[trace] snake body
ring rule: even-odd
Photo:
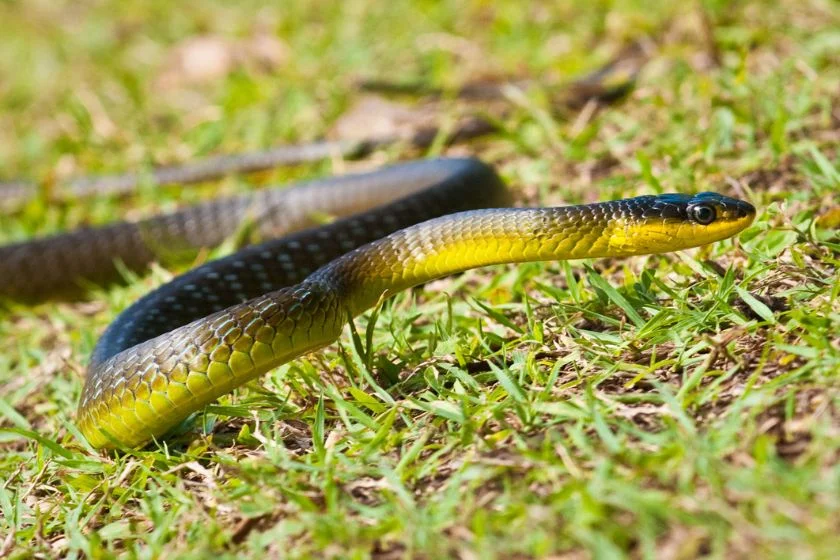
[[[295,230],[305,224],[310,202],[327,203],[328,211],[344,214],[360,211],[359,200],[376,207],[315,228],[260,244],[195,269],[152,292],[124,311],[108,328],[94,350],[79,406],[78,426],[94,447],[138,446],[164,434],[190,414],[246,382],[298,356],[336,341],[348,319],[375,305],[383,297],[448,274],[496,263],[623,256],[673,251],[730,237],[750,224],[756,212],[750,204],[712,193],[647,196],[587,205],[552,208],[492,208],[507,205],[508,197],[504,185],[491,168],[474,159],[441,159],[395,166],[372,173],[328,180],[285,192],[303,206],[277,208],[260,199],[256,218],[269,222],[268,233]],[[146,246],[151,234],[140,235],[135,224],[119,224],[104,230],[88,230],[82,234],[102,245],[96,251],[109,257],[89,259],[93,271],[74,269],[76,276],[87,277],[116,258],[106,249]],[[191,209],[162,220],[164,234],[193,232],[193,245],[219,240],[211,224],[224,214],[224,203],[212,211]],[[71,234],[0,249],[0,263],[11,255],[19,262],[45,254],[54,243],[62,248],[48,254],[78,260],[79,240]],[[21,282],[7,282],[0,292],[21,295]],[[247,214],[240,203],[226,206],[238,219]],[[345,212],[338,199],[354,201]],[[0,282],[10,272],[0,264]],[[224,223],[237,221],[225,213]]]

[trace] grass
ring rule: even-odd
[[[212,154],[322,137],[359,96],[351,85],[357,77],[385,77],[452,86],[485,75],[520,75],[556,80],[596,68],[631,39],[643,38],[656,53],[630,98],[599,113],[551,117],[539,92],[519,98],[502,134],[467,145],[431,151],[475,154],[496,165],[521,200],[534,204],[587,201],[656,192],[712,190],[747,198],[761,210],[755,224],[736,239],[683,253],[621,260],[506,266],[474,271],[400,295],[324,351],[295,361],[209,408],[167,444],[125,455],[96,454],[81,440],[72,424],[87,358],[101,330],[123,307],[176,272],[160,268],[122,288],[95,292],[89,302],[0,308],[0,557],[51,557],[530,558],[709,557],[830,558],[840,556],[840,294],[837,219],[840,203],[839,9],[827,0],[705,1],[690,8],[631,0],[579,3],[447,2],[289,2],[273,8],[253,3],[83,2],[0,1],[0,167],[4,178],[25,175],[44,182],[85,173],[116,172]],[[147,188],[127,200],[98,199],[59,207],[36,201],[0,220],[0,240],[7,242],[122,217],[136,218],[210,196],[422,155],[395,148],[361,162],[332,161],[181,190]],[[177,43],[199,33],[240,41],[257,36],[278,37],[271,73],[252,60],[206,82],[161,85],[160,77]]]

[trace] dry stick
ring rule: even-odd
[[[634,43],[624,49],[603,67],[561,87],[561,95],[552,101],[556,108],[578,109],[593,101],[601,103],[611,103],[625,96],[632,88],[635,80],[648,57],[641,44]],[[507,90],[511,87],[525,90],[542,84],[532,79],[525,79],[500,83],[481,81],[467,83],[452,92],[420,82],[408,82],[402,83],[376,79],[361,80],[358,84],[359,89],[387,95],[398,95],[438,99],[447,98],[448,93],[456,99],[470,101],[499,101],[508,99]]]
[[[416,148],[430,147],[440,132],[439,128],[431,127],[416,131],[408,139],[398,134],[361,140],[321,141],[307,144],[281,146],[266,150],[214,156],[178,165],[158,167],[147,172],[135,172],[116,175],[88,176],[71,180],[58,189],[57,199],[78,198],[102,195],[128,195],[142,185],[195,184],[234,174],[258,172],[284,166],[290,166],[337,157],[352,159],[361,158],[380,148],[402,142]],[[566,86],[555,101],[558,108],[578,109],[589,102],[611,103],[625,96],[632,88],[636,77],[645,61],[637,49],[629,49],[600,69]],[[16,207],[37,196],[39,192],[37,184],[21,180],[0,182],[0,207]],[[498,131],[498,125],[482,117],[473,116],[461,121],[448,136],[448,143],[460,142]],[[472,84],[464,87],[456,95],[463,99],[504,99],[505,86],[489,84]],[[378,82],[367,82],[363,87],[407,93],[416,92],[438,97],[442,91],[422,86],[403,86]],[[604,85],[605,81],[618,73],[621,77],[615,85]]]

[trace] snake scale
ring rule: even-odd
[[[335,341],[349,319],[399,291],[450,274],[485,265],[531,261],[625,256],[666,252],[702,245],[735,235],[751,223],[756,211],[749,203],[711,193],[646,196],[587,205],[552,208],[512,208],[505,185],[492,168],[475,159],[437,159],[397,165],[369,173],[332,178],[280,190],[264,190],[253,195],[213,201],[138,223],[123,222],[0,247],[0,297],[27,300],[71,292],[89,283],[103,284],[120,278],[119,264],[140,271],[169,249],[217,246],[248,220],[266,241],[189,271],[133,303],[105,330],[91,358],[78,410],[78,426],[94,447],[136,447],[162,436],[188,416],[237,387],[286,362]],[[316,225],[312,218],[315,212],[339,217],[331,223]]]

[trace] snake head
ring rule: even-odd
[[[738,233],[750,225],[756,216],[756,208],[748,202],[728,197],[712,192],[702,192],[689,197],[685,205],[685,225],[683,229],[683,235],[692,235],[698,244],[703,244],[727,238]]]
[[[666,194],[655,196],[645,196],[627,200],[617,227],[612,231],[609,244],[613,251],[623,254],[661,253],[703,245],[731,237],[751,225],[756,213],[755,208],[747,202],[711,192],[703,192],[694,195],[680,194]]]

